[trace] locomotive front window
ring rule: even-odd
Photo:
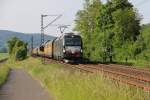
[[[69,37],[71,38],[65,38],[65,45],[68,46],[81,46],[81,38],[73,37]]]

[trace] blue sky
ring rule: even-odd
[[[59,20],[54,23],[57,24],[62,24],[71,25],[71,27],[66,30],[66,32],[70,32],[71,31],[73,26],[74,26],[75,15],[78,10],[83,8],[83,6],[84,0],[0,0],[0,30],[11,30],[20,32],[33,33],[39,33],[40,31],[40,15],[43,14],[63,14],[63,15]],[[139,11],[140,14],[144,16],[143,17],[142,23],[150,23],[150,4],[149,0],[130,0],[135,6]],[[57,27],[49,27],[45,32],[46,34],[58,36],[60,35]],[[47,23],[53,19],[54,18],[46,18],[44,23],[46,24]],[[106,0],[102,0],[104,1]]]

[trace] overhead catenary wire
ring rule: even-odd
[[[47,25],[43,28],[45,29],[49,26],[51,25],[57,20],[61,17],[63,16],[61,15],[58,16],[57,14],[57,17]],[[49,15],[48,14],[48,16],[49,16]]]

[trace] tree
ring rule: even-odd
[[[134,42],[136,42],[137,38],[140,34],[140,21],[141,19],[136,10],[134,9],[132,4],[127,1],[129,0],[110,0],[110,1],[112,5],[112,16],[114,23],[114,34],[115,32],[113,39],[114,52],[115,51],[119,51],[121,52],[116,52],[116,56],[118,55],[123,56],[125,55],[129,57],[132,57],[131,51],[133,51],[134,47],[131,45],[134,45]]]
[[[103,5],[101,14],[99,18],[99,26],[101,30],[101,34],[103,34],[102,41],[103,52],[101,53],[104,53],[103,59],[104,63],[105,61],[106,63],[108,56],[110,60],[110,62],[112,62],[112,58],[113,46],[112,41],[114,34],[113,30],[114,26],[114,22],[112,18],[112,6],[111,2],[106,3],[108,4]]]
[[[8,41],[7,42],[9,51],[9,55],[11,55],[13,51],[13,49],[15,45],[18,40],[18,38],[17,37],[13,37]]]
[[[117,45],[118,43],[118,46],[124,45],[123,44],[126,40],[135,41],[136,41],[137,37],[140,33],[140,21],[141,19],[138,14],[136,10],[135,11],[132,4],[127,1],[129,0],[111,0],[112,4],[113,13],[112,11],[112,13],[113,19],[115,23],[114,25],[116,26],[114,27],[115,33],[115,39],[116,37],[115,41]]]
[[[101,56],[99,55],[98,55],[94,52],[99,52],[96,50],[98,50],[100,46],[99,39],[99,35],[97,34],[101,33],[98,31],[100,30],[98,26],[99,22],[98,24],[98,19],[100,14],[101,6],[102,5],[100,1],[98,0],[91,0],[93,1],[86,0],[84,7],[84,10],[82,10],[78,11],[76,19],[76,25],[75,30],[81,33],[81,35],[83,39],[83,44],[84,52],[83,50],[84,56],[85,58],[89,58],[91,60],[96,59]]]
[[[8,43],[9,53],[11,60],[17,61],[20,60],[24,60],[27,56],[27,43],[26,43],[15,37],[11,38],[7,43]]]
[[[138,14],[136,10],[134,9],[132,4],[127,0],[109,0],[106,4],[102,4],[99,0],[86,0],[83,10],[78,11],[76,18],[76,23],[75,30],[79,32],[80,32],[81,35],[83,39],[83,45],[84,49],[83,51],[84,57],[89,59],[93,61],[101,61],[105,62],[108,61],[108,57],[110,62],[112,62],[114,57],[118,57],[118,55],[123,56],[124,54],[128,54],[128,56],[132,56],[131,51],[133,51],[133,47],[132,49],[130,49],[126,47],[131,47],[138,38],[137,38],[140,34],[140,21],[141,19]],[[126,50],[130,50],[128,51],[126,53]],[[117,51],[121,51],[122,52],[117,52]]]

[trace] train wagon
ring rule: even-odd
[[[49,58],[53,58],[53,41],[55,40],[50,40],[46,42],[44,46],[44,51],[45,57]]]

